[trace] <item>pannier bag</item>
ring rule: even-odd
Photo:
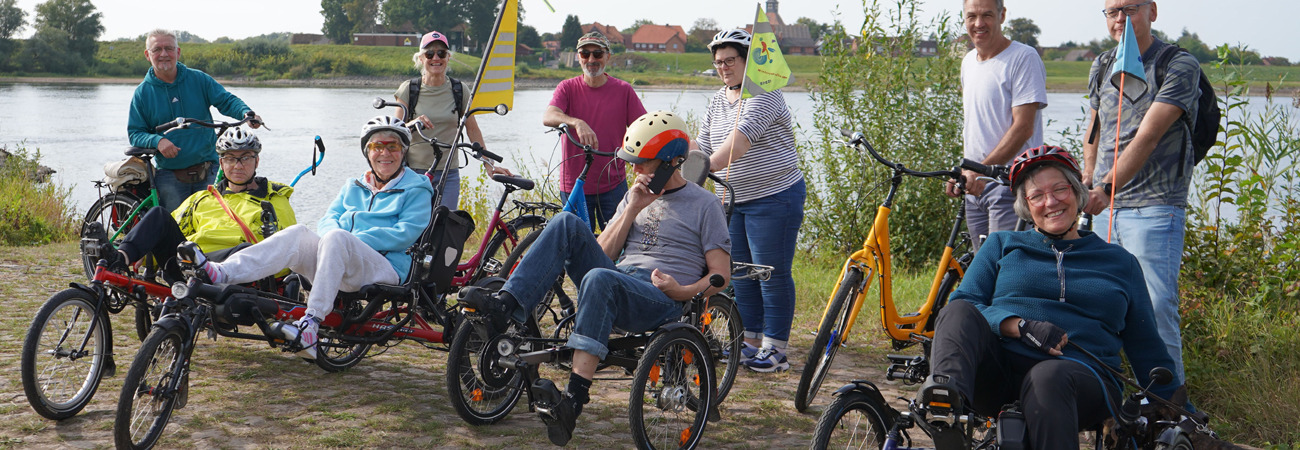
[[[440,293],[448,291],[466,241],[473,232],[475,227],[474,221],[470,214],[461,210],[450,211],[444,206],[437,206],[434,211],[431,223],[419,241],[420,253],[413,262],[412,276],[419,276],[415,281],[425,285],[434,284],[434,291]]]

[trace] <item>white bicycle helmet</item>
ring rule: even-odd
[[[685,121],[673,113],[661,110],[645,113],[626,129],[624,144],[617,153],[619,158],[635,164],[647,162],[653,159],[658,159],[670,162],[674,159],[685,155],[689,145],[689,138]]]
[[[725,30],[717,33],[707,47],[712,52],[716,46],[726,43],[735,43],[747,49],[750,47],[752,40],[751,34],[742,29],[736,29],[734,30]],[[742,51],[741,53],[746,53]]]
[[[260,141],[256,136],[240,127],[227,129],[218,139],[216,145],[216,151],[219,155],[234,150],[249,150],[260,154],[262,147]]]
[[[401,140],[404,147],[409,147],[411,140],[411,132],[400,118],[382,115],[369,119],[363,127],[360,142],[361,149],[364,157],[366,153],[366,146],[371,136],[377,132],[386,131],[391,131],[397,134]]]

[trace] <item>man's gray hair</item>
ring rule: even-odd
[[[1005,11],[1004,0],[996,0],[996,9],[1001,13]],[[964,9],[965,3],[970,0],[962,0],[962,6],[961,10],[964,14],[965,11]]]
[[[1074,214],[1081,213],[1090,195],[1079,178],[1073,171],[1066,169],[1063,165],[1053,162],[1048,162],[1033,167],[1026,173],[1019,176],[1024,180],[1032,179],[1038,173],[1047,168],[1053,168],[1060,171],[1069,183],[1075,194],[1079,211]],[[1014,191],[1015,198],[1013,208],[1018,217],[1032,224],[1033,220],[1026,197],[1027,183],[1021,181]]]
[[[166,36],[171,37],[174,42],[177,38],[175,32],[165,29],[159,28],[151,31],[146,34],[145,39],[146,48],[150,39],[155,39],[160,36]],[[179,45],[179,42],[176,43]]]

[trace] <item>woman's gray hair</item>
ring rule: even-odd
[[[397,132],[389,130],[380,130],[382,131],[377,131],[370,135],[367,141],[373,141],[376,137],[380,137],[387,138],[395,140],[399,142],[403,142],[402,138]]]
[[[427,50],[423,49],[418,49],[412,56],[412,60],[416,69],[423,75],[425,70],[425,66],[421,59],[422,55]],[[453,54],[450,48],[447,48],[448,56],[445,60],[449,62]],[[447,68],[450,70],[450,67]]]
[[[1075,215],[1082,211],[1087,202],[1089,194],[1079,178],[1075,173],[1059,163],[1053,162],[1047,162],[1031,168],[1026,173],[1019,176],[1026,181],[1033,178],[1039,172],[1049,167],[1060,171],[1069,183],[1075,195],[1079,211]],[[1014,191],[1014,201],[1013,208],[1019,218],[1032,224],[1033,220],[1025,193],[1027,189],[1027,183],[1021,182]]]

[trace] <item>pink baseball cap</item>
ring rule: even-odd
[[[436,41],[443,43],[446,47],[450,48],[448,39],[445,35],[437,31],[432,31],[422,36],[419,49],[424,49],[433,42]]]

